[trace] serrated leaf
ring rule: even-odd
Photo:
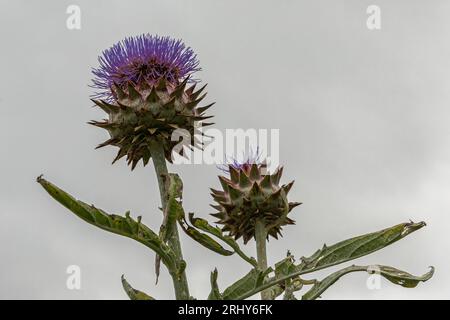
[[[123,274],[121,278],[123,288],[130,299],[131,300],[155,300],[154,298],[141,291],[134,289],[127,281],[124,276]]]
[[[140,218],[136,221],[130,217],[129,213],[126,213],[125,217],[107,213],[100,209],[76,199],[61,189],[39,176],[37,180],[46,191],[56,200],[76,215],[88,223],[107,231],[133,239],[143,244],[161,256],[163,262],[168,268],[174,272],[178,269],[176,257],[170,248],[149,228],[140,222]]]
[[[301,274],[313,272],[361,257],[370,254],[398,241],[415,231],[425,226],[425,222],[416,223],[410,222],[408,223],[404,223],[376,232],[363,235],[339,242],[331,246],[325,246],[308,258],[302,258],[302,262],[297,268],[302,271]]]
[[[424,282],[430,279],[434,275],[434,270],[433,266],[429,272],[421,276],[415,276],[392,267],[379,265],[372,266],[351,266],[335,272],[318,282],[307,292],[302,297],[303,300],[313,300],[319,298],[321,294],[343,276],[349,273],[362,271],[367,272],[370,274],[379,274],[391,282],[398,285],[409,288],[412,288],[417,286],[419,282]]]
[[[302,263],[296,266],[290,273],[280,277],[273,277],[262,285],[257,287],[252,290],[245,292],[236,299],[240,300],[245,299],[261,291],[272,287],[285,281],[301,275],[313,272],[339,264],[351,260],[367,255],[383,248],[403,238],[426,225],[424,222],[416,223],[410,222],[396,225],[396,226],[372,233],[352,238],[335,244],[329,247],[325,246],[310,257],[308,258],[302,258]]]

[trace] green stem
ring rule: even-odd
[[[151,155],[157,177],[162,205],[163,211],[164,212],[167,202],[168,197],[165,183],[164,176],[168,177],[168,171],[165,157],[164,150],[161,144],[155,142],[150,144]],[[187,278],[184,269],[180,274],[171,272],[175,291],[176,299],[179,300],[186,300],[190,298]],[[174,252],[180,262],[183,261],[183,258],[181,246],[179,238],[178,225],[173,226],[173,232],[171,237],[169,238],[168,243]]]
[[[257,253],[257,257],[258,267],[261,271],[265,271],[268,267],[266,249],[267,231],[263,220],[258,219],[255,224],[255,236]],[[270,290],[262,290],[261,293],[261,300],[271,300],[271,295]]]

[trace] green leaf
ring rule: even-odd
[[[275,276],[276,278],[280,278],[296,271],[297,269],[296,265],[294,263],[294,257],[288,251],[287,257],[279,262],[275,264]]]
[[[316,299],[327,289],[343,276],[348,273],[364,271],[370,274],[379,274],[391,282],[398,285],[409,288],[413,288],[417,286],[419,282],[424,282],[430,279],[434,275],[434,270],[433,266],[429,272],[421,276],[415,276],[403,271],[387,266],[376,265],[372,266],[350,266],[331,274],[322,280],[318,282],[307,292],[302,297],[303,300],[312,300]]]
[[[222,300],[223,298],[218,287],[217,280],[218,276],[218,272],[215,268],[213,272],[211,272],[210,280],[211,284],[211,289],[210,293],[208,297],[208,300]]]
[[[413,288],[417,286],[419,282],[424,282],[430,279],[434,274],[435,268],[431,266],[430,271],[425,274],[421,276],[415,276],[403,271],[387,266],[375,266],[375,268],[371,267],[366,271],[372,274],[380,273],[384,278],[395,284],[400,285],[407,288]]]
[[[183,184],[181,179],[177,174],[169,173],[165,178],[166,190],[168,190],[167,194],[168,194],[167,204],[164,211],[164,220],[161,229],[160,235],[164,242],[167,242],[169,238],[173,235],[174,230],[176,227],[176,222],[184,216],[184,211],[181,203]]]
[[[339,264],[351,260],[364,256],[381,249],[401,239],[426,225],[424,222],[416,223],[411,222],[409,223],[404,223],[376,232],[356,237],[340,242],[329,247],[325,246],[308,258],[301,257],[302,262],[293,269],[287,274],[273,277],[266,282],[256,287],[252,290],[243,293],[235,299],[240,300],[245,299],[261,291],[301,275],[313,272]]]
[[[189,220],[192,225],[198,229],[208,233],[218,238],[224,242],[232,248],[236,254],[237,254],[243,259],[249,263],[254,267],[257,267],[257,261],[252,257],[248,257],[240,248],[236,241],[232,237],[224,235],[221,229],[210,225],[207,220],[200,218],[196,218],[193,213],[189,213]]]
[[[227,250],[224,248],[216,241],[212,238],[206,234],[199,232],[197,229],[193,228],[185,223],[185,221],[180,221],[180,225],[184,232],[190,237],[205,247],[221,255],[228,256],[233,254],[235,252]]]
[[[364,256],[379,250],[405,237],[411,233],[425,226],[425,222],[416,223],[410,222],[408,223],[404,223],[376,232],[356,237],[340,242],[328,247],[326,245],[308,258],[302,257],[302,263],[297,266],[297,270],[301,270],[301,274],[305,274],[326,268]]]
[[[128,296],[131,300],[155,300],[154,298],[141,291],[134,289],[127,281],[124,276],[123,274],[121,278],[121,279],[123,287]]]
[[[183,217],[184,217],[184,211],[181,202],[182,197],[183,185],[181,178],[176,174],[168,173],[170,174],[163,175],[165,187],[165,190],[167,190],[167,200],[163,214],[163,221],[160,228],[159,236],[165,244],[174,234],[177,225],[177,221]],[[158,283],[159,276],[160,272],[160,265],[161,257],[156,253],[155,260],[155,265],[156,283]]]
[[[171,271],[175,272],[178,268],[178,263],[176,257],[170,248],[150,229],[142,223],[140,217],[136,221],[130,217],[129,212],[125,213],[125,217],[107,213],[100,209],[76,199],[61,189],[39,176],[37,182],[56,200],[79,217],[85,221],[104,230],[133,239],[143,244],[153,250],[161,257],[163,262]]]
[[[284,300],[295,300],[294,292],[300,290],[303,285],[299,280],[300,280],[299,276],[291,278],[284,281],[284,283],[280,283],[271,287],[270,292],[273,299],[277,298],[279,296],[285,291]],[[275,279],[282,278],[296,271],[296,267],[294,258],[288,250],[286,258],[275,264]]]
[[[239,297],[247,294],[253,291],[257,288],[263,284],[265,278],[269,273],[274,271],[270,268],[263,272],[257,269],[253,269],[247,274],[245,276],[234,283],[225,290],[222,295],[224,300],[240,300]],[[260,291],[254,292],[256,293]]]

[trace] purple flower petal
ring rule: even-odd
[[[125,86],[129,81],[138,84],[143,81],[153,83],[162,78],[176,84],[195,72],[200,70],[199,63],[195,54],[191,48],[186,46],[181,40],[176,40],[169,37],[164,37],[147,34],[143,34],[135,37],[129,37],[115,44],[110,48],[104,51],[98,59],[100,66],[91,70],[95,77],[92,81],[92,87],[98,90],[93,96],[95,98],[100,98],[112,100],[111,86],[114,84],[121,86]]]
[[[224,165],[217,167],[221,170],[227,173],[229,173],[230,169],[229,168],[231,167],[237,170],[242,170],[246,171],[250,170],[250,169],[253,164],[257,164],[259,165],[264,163],[264,162],[261,158],[261,154],[259,150],[259,148],[257,148],[255,152],[251,151],[249,153],[245,159],[243,160],[239,160],[235,158],[232,158],[226,161],[228,162]]]

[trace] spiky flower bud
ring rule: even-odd
[[[267,234],[277,239],[281,232],[282,226],[295,223],[287,216],[292,209],[301,204],[296,202],[288,202],[287,195],[295,181],[280,186],[280,181],[283,169],[281,166],[272,174],[266,173],[266,165],[248,162],[241,164],[234,163],[228,166],[229,177],[219,176],[223,191],[211,189],[213,198],[218,204],[212,205],[218,212],[211,215],[220,219],[216,222],[223,225],[222,230],[228,233],[236,239],[242,237],[245,244],[255,236],[255,224],[257,220],[263,221],[266,227]]]
[[[199,108],[199,103],[207,94],[203,92],[205,85],[195,92],[195,82],[187,89],[192,73],[199,70],[196,55],[179,40],[174,40],[167,37],[152,36],[148,34],[132,38],[127,38],[103,52],[103,56],[99,57],[100,67],[93,70],[95,77],[93,87],[100,89],[95,95],[92,101],[108,114],[108,118],[101,121],[91,121],[90,124],[106,129],[111,137],[96,148],[108,145],[117,146],[119,150],[114,162],[125,156],[133,170],[141,158],[145,166],[151,157],[150,147],[152,143],[160,144],[163,148],[167,160],[171,161],[171,153],[173,148],[178,142],[171,139],[174,130],[179,129],[189,132],[192,146],[199,146],[195,138],[196,128],[194,123],[207,119],[204,113],[212,104]],[[183,148],[179,152],[183,156]]]

